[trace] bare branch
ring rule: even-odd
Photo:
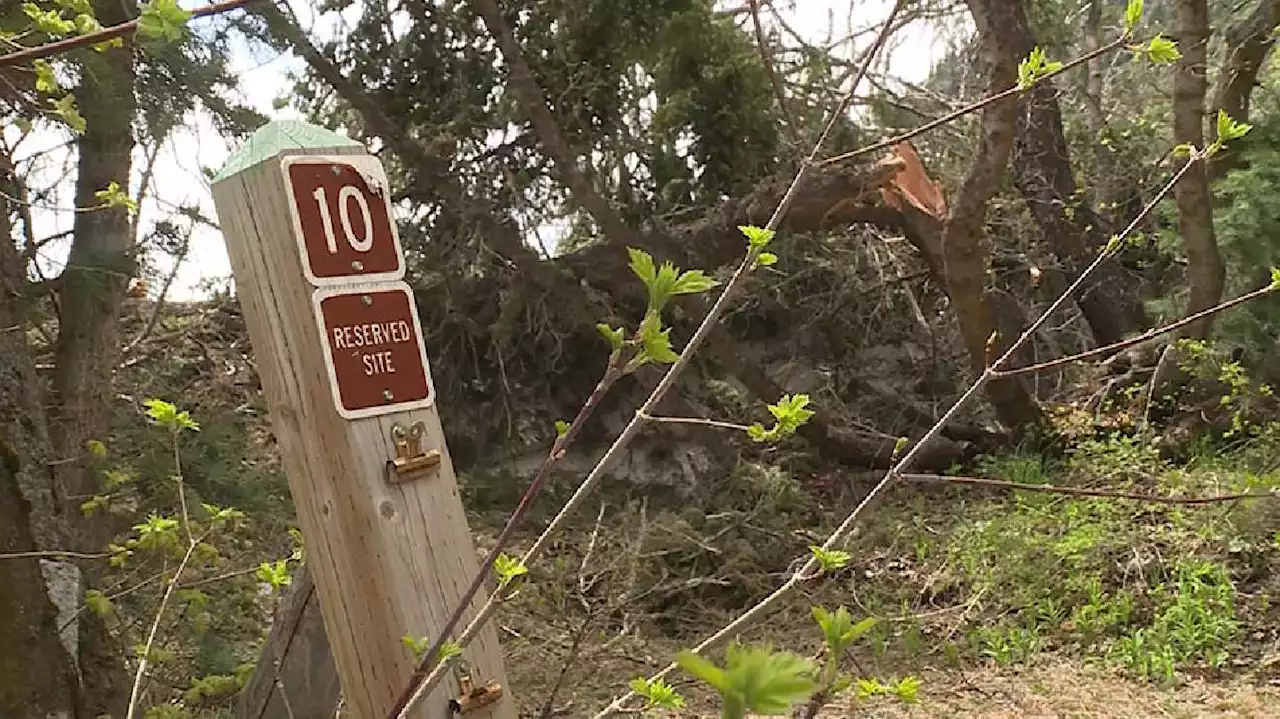
[[[1280,291],[1280,285],[1273,283],[1233,299],[1221,303],[1211,308],[1187,316],[1175,322],[1148,331],[1128,339],[1105,346],[1029,366],[994,372],[996,377],[1007,377],[1034,373],[1060,366],[1108,355],[1143,343],[1163,335],[1168,334],[1215,314],[1241,305],[1258,298]]]
[[[940,483],[987,487],[1074,496],[1123,499],[1148,503],[1178,505],[1199,505],[1255,499],[1280,499],[1280,495],[1270,492],[1259,492],[1201,497],[1184,497],[1155,495],[1096,489],[1066,487],[1005,481],[983,478],[926,474],[903,474],[899,477],[904,481],[924,483]]]
[[[1008,89],[978,100],[968,105],[917,128],[902,134],[852,151],[839,154],[823,160],[820,164],[824,166],[845,161],[890,148],[899,143],[917,137],[965,116],[981,110],[987,106],[1009,97],[1017,95],[1025,91],[1022,87],[1015,85]],[[1084,64],[1097,57],[1117,49],[1125,44],[1127,38],[1121,37],[1064,65],[1053,73],[1047,73],[1044,78],[1060,74]]]
[[[77,48],[101,43],[133,34],[138,27],[139,18],[130,21],[111,26],[95,32],[79,35],[10,53],[0,56],[0,68],[15,66],[67,52]],[[224,0],[226,1],[191,10],[191,18],[211,16],[234,10],[254,2],[256,0]]]
[[[771,48],[764,31],[760,16],[759,0],[749,0],[750,12],[753,24],[761,60],[770,79],[779,105],[779,109],[787,120],[786,125],[789,133],[794,141],[798,141],[798,129],[793,124],[794,116],[789,110],[784,87],[777,71]]]

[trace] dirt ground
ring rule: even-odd
[[[820,719],[939,719],[943,718],[986,719],[1197,719],[1203,717],[1238,719],[1273,719],[1280,716],[1280,679],[1261,686],[1238,682],[1224,684],[1193,681],[1175,689],[1162,689],[1155,685],[1136,683],[1107,672],[1069,665],[1054,665],[1016,670],[971,670],[962,675],[956,672],[924,672],[919,704],[910,707],[894,700],[838,700],[825,708]],[[686,719],[714,719],[715,714],[690,712],[669,715]]]

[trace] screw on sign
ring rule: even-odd
[[[403,282],[384,285],[318,290],[313,299],[319,325],[324,335],[325,353],[334,401],[340,415],[349,419],[367,417],[429,406],[435,398],[425,349],[412,291]]]
[[[391,215],[388,185],[383,167],[377,157],[355,155],[284,157],[282,167],[291,202],[290,209],[307,279],[315,286],[347,284],[353,281],[397,281],[404,277],[403,252],[396,227]]]

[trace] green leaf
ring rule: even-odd
[[[641,343],[641,353],[639,359],[639,365],[650,361],[669,364],[678,361],[679,355],[673,350],[670,340],[670,328],[662,329],[660,317],[657,312],[650,312],[640,326],[639,336]]]
[[[555,420],[555,427],[557,438],[561,438],[567,435],[571,427],[570,423],[563,420]]]
[[[35,3],[27,2],[22,5],[22,9],[25,15],[32,20],[35,29],[42,33],[55,37],[63,36],[72,33],[75,28],[74,22],[63,18],[58,10],[45,10]]]
[[[895,442],[895,444],[892,455],[895,459],[907,446],[909,442],[908,437],[898,437]]]
[[[1027,89],[1043,78],[1062,69],[1064,63],[1048,60],[1044,49],[1038,46],[1031,51],[1028,57],[1020,62],[1018,70],[1018,83],[1020,88]]]
[[[1252,129],[1252,125],[1238,122],[1231,118],[1224,109],[1219,109],[1216,120],[1216,129],[1217,139],[1219,143],[1223,143],[1238,139],[1244,136]]]
[[[528,567],[519,560],[504,553],[500,553],[495,560],[494,565],[494,571],[499,581],[499,585],[504,587],[517,577],[528,573]]]
[[[287,560],[282,559],[274,562],[262,562],[256,570],[255,575],[260,582],[270,585],[273,590],[279,590],[291,583],[291,577],[288,571]]]
[[[1177,145],[1173,148],[1172,153],[1174,157],[1180,157],[1189,156],[1193,154],[1195,150],[1195,146],[1191,144],[1184,144],[1186,143]]]
[[[187,411],[178,411],[177,407],[171,403],[158,399],[149,399],[144,402],[147,414],[156,424],[171,431],[177,432],[183,429],[189,429],[195,431],[199,431],[199,425],[191,419]]]
[[[138,533],[137,543],[139,547],[158,550],[177,547],[177,531],[179,527],[178,520],[152,513],[144,522],[134,525],[133,529]]]
[[[679,709],[685,707],[685,702],[682,696],[670,685],[661,679],[649,679],[641,677],[633,679],[629,684],[632,691],[646,700],[645,709],[663,708],[670,709]]]
[[[95,439],[90,439],[86,441],[86,450],[90,457],[96,461],[100,461],[106,458],[107,454],[107,449],[104,443]]]
[[[428,637],[415,637],[409,634],[405,634],[401,639],[402,645],[409,649],[416,663],[420,662],[423,656],[428,649],[430,645]]]
[[[705,274],[702,270],[690,270],[681,273],[672,285],[671,294],[694,294],[704,292],[716,286],[718,282]]]
[[[777,255],[767,252],[761,252],[758,256],[756,261],[761,266],[771,266],[777,263],[778,259]]]
[[[96,32],[102,29],[101,25],[93,15],[86,13],[81,13],[76,15],[74,20],[76,31],[80,34],[88,34]]]
[[[854,625],[846,607],[842,606],[832,613],[817,605],[811,609],[815,619],[823,630],[824,636],[832,657],[838,662],[839,658],[850,645],[874,626],[878,621],[873,617],[868,617]]]
[[[767,246],[775,236],[775,231],[763,228],[752,226],[738,226],[738,228],[746,237],[748,241],[748,245],[750,249],[755,249]]]
[[[717,282],[700,270],[682,271],[667,260],[657,267],[652,257],[644,250],[628,247],[630,258],[629,267],[645,286],[648,292],[648,312],[660,312],[673,295],[688,294],[703,292],[715,286]]]
[[[185,37],[187,29],[186,24],[192,14],[178,5],[176,0],[152,0],[142,7],[138,22],[138,35],[147,40],[156,40],[171,43],[179,42]]]
[[[38,92],[46,94],[54,94],[60,92],[61,88],[58,82],[52,66],[48,61],[41,59],[36,59],[32,65],[36,75],[35,87]]]
[[[922,681],[918,678],[913,676],[907,676],[896,683],[891,690],[894,695],[902,702],[912,704],[918,703],[918,694],[919,690],[922,685]]]
[[[106,189],[95,191],[95,198],[102,208],[124,207],[129,215],[137,214],[138,204],[122,189],[118,182],[113,180]]]
[[[865,678],[856,680],[856,694],[858,699],[866,699],[886,692],[886,688],[877,680],[873,678]]]
[[[847,551],[826,549],[817,545],[811,545],[810,549],[814,557],[818,562],[824,573],[829,573],[840,570],[846,566],[851,559],[851,554]]]
[[[1127,34],[1131,34],[1135,29],[1141,19],[1143,11],[1143,0],[1129,0],[1125,10],[1124,21],[1124,27]]]
[[[623,328],[613,328],[604,323],[598,323],[597,329],[610,345],[611,350],[616,351],[620,350],[623,346],[625,341],[625,333]]]
[[[108,507],[110,500],[110,496],[98,495],[94,495],[79,505],[79,509],[84,516],[88,517],[92,516],[100,510]]]
[[[1156,64],[1171,64],[1177,61],[1182,57],[1175,41],[1156,34],[1148,43],[1145,49],[1145,53],[1149,60]]]
[[[708,660],[688,650],[683,650],[677,656],[677,663],[685,672],[710,685],[722,694],[729,689],[725,672]]]
[[[806,699],[816,687],[815,668],[812,662],[791,652],[775,652],[765,647],[743,647],[735,645],[729,647],[726,653],[726,675],[731,688],[729,694],[738,696],[745,710],[766,715],[779,715],[788,713],[795,704]]]
[[[629,247],[627,248],[630,259],[629,266],[646,287],[652,286],[655,282],[657,277],[657,271],[652,256],[643,250],[636,248]]]
[[[447,640],[440,648],[437,659],[438,663],[442,664],[461,654],[463,650],[461,644],[454,640]]]
[[[223,508],[210,503],[201,503],[201,506],[208,516],[208,519],[212,526],[222,526],[245,518],[245,514],[241,511],[231,507]]]
[[[106,470],[103,474],[103,487],[109,491],[113,491],[121,487],[134,481],[138,477],[132,471],[115,469],[117,470]]]
[[[1272,267],[1270,271],[1271,280],[1270,289],[1274,291],[1280,290],[1280,268]]]
[[[754,424],[747,428],[747,434],[754,441],[759,442],[775,440],[792,435],[810,418],[814,415],[813,411],[806,408],[810,400],[807,394],[785,395],[775,404],[766,406],[776,420],[774,427],[765,430],[762,425]]]
[[[61,98],[51,101],[52,113],[61,119],[77,134],[83,133],[88,125],[78,109],[73,95],[67,94]]]
[[[94,589],[88,589],[85,594],[85,605],[93,614],[99,617],[104,617],[110,614],[112,608],[112,604],[110,600],[102,591]]]

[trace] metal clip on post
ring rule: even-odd
[[[393,425],[391,432],[396,451],[396,458],[387,463],[388,481],[396,484],[422,478],[441,463],[441,451],[436,449],[426,451],[422,450],[422,438],[425,433],[425,424],[419,421],[414,423],[407,429],[399,423]]]
[[[460,660],[455,668],[455,672],[461,692],[458,698],[450,701],[450,709],[456,714],[466,714],[493,703],[502,697],[504,691],[499,683],[491,683],[477,688],[472,678],[471,665],[465,660]]]

